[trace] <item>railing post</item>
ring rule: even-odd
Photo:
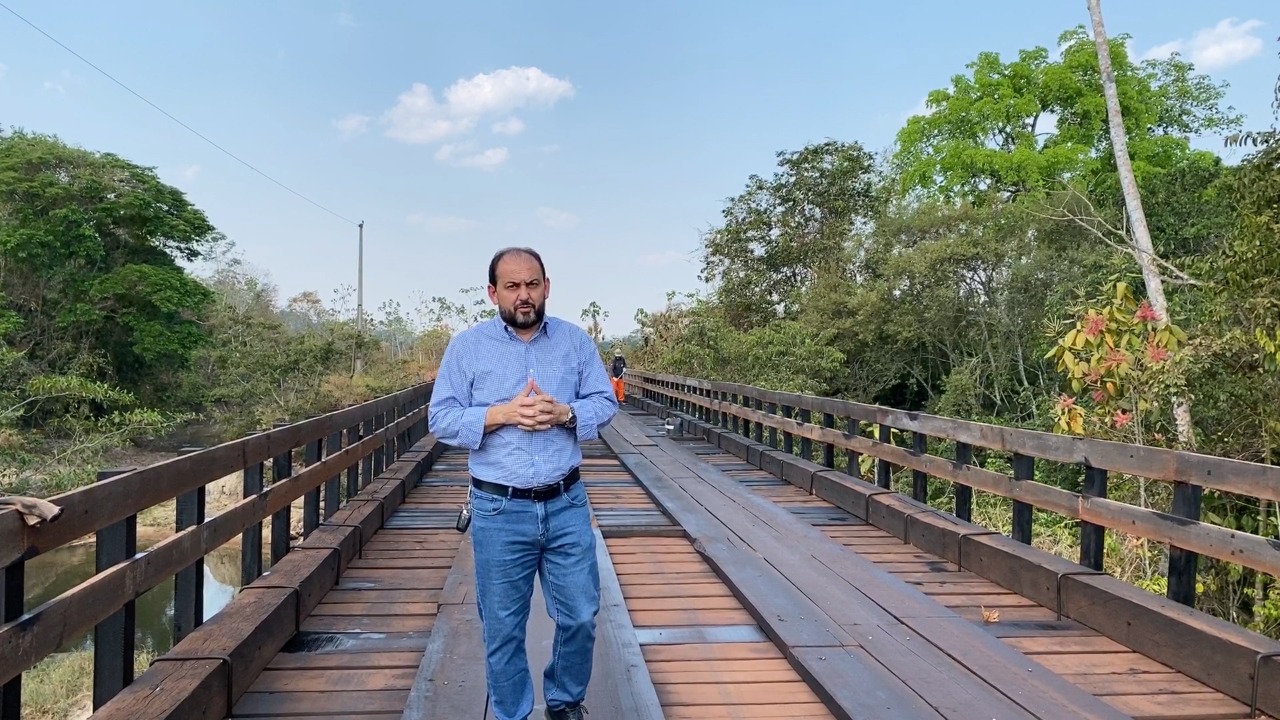
[[[202,556],[174,576],[173,647],[203,623],[204,561]],[[200,525],[205,521],[206,501],[206,487],[202,486],[177,497],[175,527],[178,532]],[[187,447],[178,451],[182,455],[198,452],[200,448]]]
[[[801,448],[800,455],[804,460],[812,462],[812,440],[804,435],[801,439]],[[804,425],[812,425],[811,410],[808,408],[800,408],[799,419]]]
[[[1012,535],[1013,539],[1031,545],[1033,536],[1033,510],[1031,505],[1021,501],[1013,500],[1013,518]],[[1034,481],[1034,457],[1014,453],[1012,458],[1013,472],[1014,481]]]
[[[291,504],[285,506],[272,515],[271,526],[270,561],[273,567],[281,561],[289,551],[290,543],[291,517]],[[273,472],[272,485],[278,484],[292,475],[292,447],[273,458]],[[280,423],[274,427],[282,427],[286,424]]]
[[[394,434],[395,442],[392,458],[393,463],[397,461],[408,450],[407,441],[407,429],[401,429]],[[407,415],[407,405],[403,404],[398,404],[390,421],[392,426]]]
[[[1080,564],[1096,571],[1103,571],[1105,544],[1105,526],[1082,521],[1080,527],[1081,539]],[[1103,498],[1107,497],[1108,470],[1086,466],[1082,494],[1086,496]]]
[[[754,425],[754,441],[760,443],[764,443],[764,423],[757,421]],[[758,412],[763,412],[764,405],[762,400],[755,396],[752,400],[752,409]]]
[[[95,712],[134,680],[136,601],[130,600],[119,610],[95,626],[93,633],[92,708]],[[136,515],[132,515],[95,532],[95,574],[101,573],[137,554]],[[96,481],[102,482],[135,469],[130,467],[98,471]]]
[[[1170,600],[1189,606],[1195,606],[1198,556],[1195,552],[1169,545],[1167,596]],[[1174,482],[1171,514],[1194,521],[1199,521],[1201,517],[1202,501],[1202,487],[1180,482]]]
[[[326,482],[324,494],[324,509],[323,516],[326,520],[335,514],[340,506],[340,485],[341,473],[337,472]],[[325,443],[325,457],[337,455],[342,449],[342,433],[339,429],[329,434]]]
[[[825,467],[834,468],[835,466],[834,454],[835,450],[835,445],[828,442],[823,442],[823,456],[822,463]],[[834,429],[834,417],[832,414],[823,412],[822,426],[828,429]]]
[[[371,451],[361,459],[361,475],[360,488],[362,489],[370,484],[374,476],[374,458],[376,455],[376,451]],[[362,424],[362,438],[369,438],[374,435],[375,427],[374,428],[375,421],[373,416],[364,420]]]
[[[361,462],[357,460],[350,465],[347,470],[346,485],[347,485],[346,492],[348,498],[355,496],[360,490],[360,466]],[[346,440],[347,446],[355,445],[359,443],[361,439],[360,425],[358,423],[346,429]]]
[[[794,436],[791,432],[783,430],[783,451],[788,454],[792,454],[794,446]],[[786,419],[793,419],[793,407],[784,404],[782,407],[782,416]]]
[[[920,470],[912,469],[912,498],[918,502],[927,503],[928,497],[928,474]],[[920,432],[913,430],[913,451],[922,457],[927,454],[928,436]]]
[[[859,479],[863,479],[860,465],[861,453],[852,449],[845,449],[846,461],[846,474]],[[855,418],[850,417],[846,419],[847,434],[852,435],[859,435],[859,421]]]
[[[972,487],[964,484],[954,484],[955,500],[955,513],[956,517],[966,522],[972,522],[972,510],[973,492]],[[968,443],[956,442],[956,465],[967,466],[972,464],[972,447]]]
[[[302,533],[304,538],[308,537],[319,525],[320,517],[321,488],[318,484],[314,489],[307,491],[304,496],[303,521],[303,529]],[[306,443],[304,453],[304,467],[309,468],[319,463],[324,452],[323,439],[318,439]]]
[[[876,482],[877,486],[886,489],[890,488],[893,471],[893,465],[883,458],[876,458]],[[878,441],[885,444],[892,444],[892,428],[884,423],[878,423]]]
[[[743,430],[742,419],[736,414],[732,416],[732,431],[736,434],[742,434]],[[737,406],[741,406],[741,401],[740,396],[737,392],[730,395],[730,404]]]
[[[777,428],[771,425],[768,429],[768,445],[774,449],[778,449],[778,443]],[[777,416],[778,408],[776,403],[771,402],[766,404],[766,413],[772,416]]]
[[[262,575],[262,522],[260,521],[242,531],[241,550],[241,586],[247,586]],[[247,499],[261,493],[263,489],[264,463],[258,462],[246,467],[243,471],[242,492],[243,498]]]
[[[730,426],[729,421],[730,415],[722,410],[718,412],[718,423],[723,430],[729,430]],[[722,407],[727,404],[728,398],[727,393],[721,391],[717,391],[718,401]]]
[[[21,617],[24,611],[25,571],[24,561],[19,560],[0,571],[0,623],[7,623]],[[0,720],[21,720],[22,675],[20,674],[0,687]]]
[[[385,464],[387,449],[387,442],[384,440],[383,444],[378,447],[374,452],[373,457],[373,464],[371,480],[381,475],[385,469]],[[380,433],[386,426],[385,420],[386,416],[386,412],[379,412],[374,419],[374,430]]]

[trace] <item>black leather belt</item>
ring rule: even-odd
[[[560,481],[552,484],[533,488],[519,488],[487,481],[472,477],[471,482],[472,486],[484,492],[513,499],[526,499],[543,502],[553,499],[566,491],[580,480],[580,468],[574,468]]]

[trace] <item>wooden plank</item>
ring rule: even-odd
[[[1077,576],[1064,578],[1062,588],[1064,612],[1069,616],[1124,645],[1242,702],[1248,702],[1252,691],[1254,662],[1260,653],[1280,651],[1280,643],[1232,624],[1132,586],[1111,576]],[[1274,717],[1280,714],[1280,657],[1263,660],[1258,688],[1258,707]]]
[[[404,717],[420,720],[452,720],[456,718],[482,719],[487,706],[487,690],[485,664],[485,648],[481,625],[474,602],[474,558],[469,533],[462,540],[457,561],[445,581],[445,590],[441,593],[439,612],[411,688],[404,703]]]
[[[983,680],[972,674],[932,644],[902,625],[882,627],[859,627],[856,634],[859,644],[931,705],[941,715],[949,720],[988,720],[993,717],[1005,719],[1032,719],[1036,717],[1010,700]]]
[[[738,530],[746,542],[780,568],[784,568],[788,578],[804,589],[808,597],[839,605],[844,612],[861,614],[862,620],[845,620],[843,624],[889,622],[906,614],[921,617],[952,617],[956,615],[919,591],[904,585],[887,571],[845,550],[821,531],[799,520],[785,508],[745,490],[736,482],[685,448],[661,439],[657,446],[696,477],[698,482],[684,483],[674,481],[724,524]],[[823,565],[846,582],[833,585],[829,574],[819,571]],[[794,547],[798,540],[806,550],[798,555]],[[761,522],[771,529],[772,533],[762,532]]]
[[[92,715],[95,720],[221,720],[232,710],[227,705],[226,686],[232,680],[228,677],[229,669],[219,660],[194,660],[170,661],[163,660],[158,662]]]
[[[1036,661],[1011,648],[993,636],[973,632],[975,626],[967,620],[944,618],[908,618],[903,623],[949,656],[1039,718],[1067,720],[1071,719],[1122,720],[1127,717],[1112,706],[1064,680]]]
[[[597,622],[596,647],[592,682],[588,689],[588,708],[599,717],[625,717],[629,720],[663,720],[662,710],[630,617],[605,540],[596,529],[596,556],[599,567],[601,604]]]
[[[625,452],[628,446],[633,449],[653,445],[655,441],[636,424],[618,425],[611,424],[600,429],[599,436],[608,444],[612,440],[620,439],[626,442],[626,446],[619,446],[623,449],[614,452]]]
[[[840,720],[898,720],[904,718],[941,720],[942,716],[924,700],[861,648],[848,647],[835,649],[793,648],[788,651],[797,669]]]
[[[727,527],[650,462],[638,456],[632,456],[621,460],[641,472],[646,487],[686,530],[701,538],[694,547],[732,589],[770,637],[786,645],[809,646],[838,645],[850,640],[844,631],[761,557],[732,546],[725,539],[732,534]],[[654,578],[654,582],[667,584],[671,579],[663,575]]]

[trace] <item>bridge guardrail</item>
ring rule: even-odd
[[[1205,523],[1199,519],[1201,491],[1206,488],[1272,500],[1280,499],[1280,467],[1172,450],[998,426],[828,398],[766,390],[751,386],[628,369],[624,379],[628,394],[660,417],[682,416],[702,427],[695,432],[753,465],[780,476],[898,537],[948,559],[960,568],[994,581],[1108,636],[1254,708],[1275,715],[1280,709],[1275,673],[1280,671],[1280,642],[1194,609],[1197,556],[1201,554],[1275,575],[1280,568],[1280,541]],[[1168,600],[1112,577],[1102,571],[1106,529],[1169,544]],[[1080,564],[1032,547],[1032,507],[1081,520]],[[1108,473],[1117,472],[1174,484],[1170,514],[1106,499]],[[974,488],[1013,500],[1012,537],[972,523],[972,495]],[[1080,466],[1084,470],[1080,493],[1035,481],[1035,459]],[[955,518],[927,504],[929,476],[952,482],[955,494]],[[1012,475],[972,465],[975,447],[1012,454]],[[874,458],[874,480],[836,470],[836,448],[845,450],[848,467],[858,467],[862,455]],[[912,471],[910,499],[890,487],[895,465]],[[928,454],[928,438],[954,442],[955,459]],[[911,449],[895,445],[892,430],[912,432]],[[860,434],[860,422],[879,425],[875,440]]]
[[[239,535],[242,541],[242,583],[247,585],[263,574],[261,523],[272,518],[271,566],[289,553],[291,503],[303,497],[303,538],[338,510],[344,493],[341,476],[346,475],[345,496],[354,496],[405,451],[427,435],[427,405],[434,384],[428,381],[371,401],[197,451],[143,468],[103,471],[96,483],[48,499],[63,510],[56,522],[27,525],[16,510],[0,510],[0,702],[0,720],[19,719],[22,673],[85,632],[95,631],[93,709],[98,708],[131,682],[134,659],[133,600],[169,578],[175,577],[174,645],[202,623],[202,558]],[[90,534],[96,534],[97,574],[39,607],[24,611],[24,562]],[[169,500],[176,500],[176,533],[139,554],[136,549],[136,515]],[[214,517],[205,518],[205,486],[243,469],[245,498]],[[294,474],[293,460],[296,449],[303,448],[304,469]],[[274,483],[264,488],[264,463],[271,460]]]
[[[760,442],[763,429],[783,435],[783,450],[792,452],[795,438],[801,438],[801,456],[811,460],[811,442],[822,444],[824,465],[832,468],[834,448],[844,449],[854,466],[860,454],[876,458],[875,484],[887,489],[895,465],[913,470],[912,498],[923,502],[929,476],[953,482],[956,488],[956,517],[970,522],[973,488],[1013,500],[1013,538],[1031,544],[1033,506],[1081,521],[1081,565],[1101,571],[1106,528],[1170,545],[1168,597],[1189,606],[1195,601],[1196,555],[1204,555],[1280,577],[1280,541],[1203,522],[1200,517],[1202,490],[1208,488],[1280,503],[1280,467],[1175,450],[992,425],[828,398],[773,391],[746,385],[628,370],[626,379],[636,393],[681,408],[714,425],[752,435]],[[1107,476],[1110,471],[1174,483],[1171,514],[1107,499]],[[1084,466],[1082,493],[1035,481],[1034,459]],[[970,464],[974,446],[1013,454],[1013,475],[995,472]],[[928,437],[955,441],[957,458],[938,457],[925,452]],[[913,433],[912,450],[891,444],[890,429]],[[875,423],[879,428],[877,440],[856,433],[856,422]],[[845,429],[835,428],[836,419],[845,421]]]

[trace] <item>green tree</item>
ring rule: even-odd
[[[844,249],[852,234],[868,225],[876,210],[879,178],[873,156],[858,144],[830,140],[795,151],[777,153],[779,170],[769,180],[752,174],[743,193],[727,201],[722,224],[702,237],[704,264],[701,279],[716,287],[716,298],[736,327],[752,327],[766,324],[771,318],[794,315],[797,295],[815,279],[819,271]]]
[[[140,167],[117,156],[70,147],[53,137],[20,132],[0,134],[0,289],[9,318],[2,341],[45,372],[80,375],[117,384],[146,403],[168,402],[195,350],[206,338],[199,323],[211,300],[210,293],[179,266],[178,260],[198,260],[219,236],[206,217],[175,188],[161,182],[151,169]]]
[[[594,342],[598,345],[603,341],[603,328],[602,321],[607,320],[609,316],[609,312],[601,307],[597,302],[593,300],[580,312],[580,319],[588,324],[587,332]]]
[[[1102,91],[1097,52],[1083,24],[1060,35],[1061,56],[1055,60],[1043,45],[1019,51],[1015,59],[1005,61],[996,52],[982,52],[967,67],[970,73],[954,75],[950,88],[931,91],[927,99],[928,114],[912,116],[899,132],[892,163],[902,190],[953,200],[1015,199],[1026,193],[1051,189],[1067,179],[1095,180],[1113,172],[1106,106]],[[1109,39],[1110,53],[1134,167],[1140,182],[1151,169],[1167,167],[1189,150],[1185,137],[1205,132],[1226,132],[1239,126],[1242,118],[1230,108],[1221,108],[1226,84],[1216,84],[1177,56],[1136,62],[1127,53],[1127,34]]]

